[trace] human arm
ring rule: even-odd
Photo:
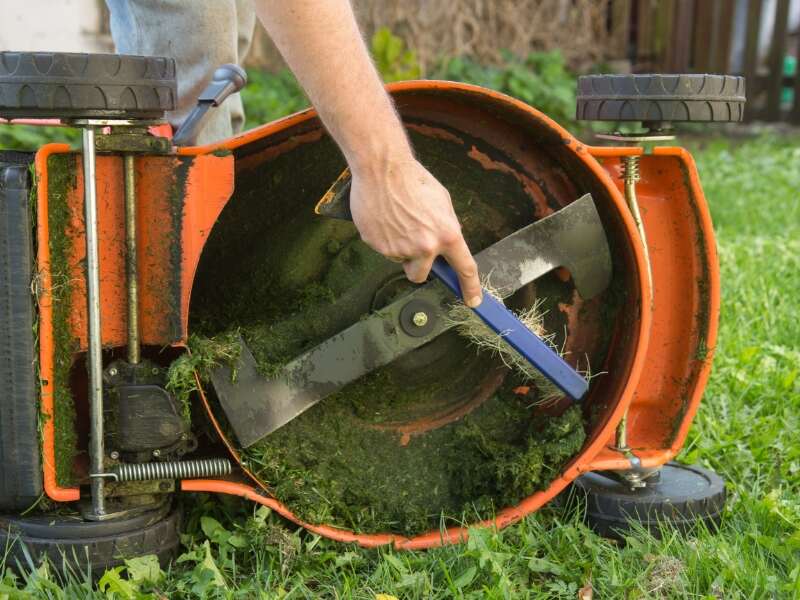
[[[352,172],[350,204],[354,222],[363,240],[386,257],[402,259],[406,275],[414,282],[424,282],[437,255],[442,255],[458,274],[463,296],[467,305],[476,306],[481,302],[481,291],[476,264],[465,242],[447,190],[416,160],[400,120],[369,56],[348,0],[254,0],[258,16],[311,100],[326,127],[343,152]]]

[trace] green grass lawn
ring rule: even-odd
[[[81,597],[154,598],[204,597],[217,598],[381,598],[381,594],[403,598],[578,598],[580,589],[591,585],[597,598],[800,598],[800,268],[800,139],[763,139],[732,144],[721,142],[697,144],[696,157],[717,230],[722,269],[723,313],[713,375],[681,459],[703,464],[722,474],[728,483],[729,501],[720,533],[684,537],[667,530],[659,541],[640,531],[621,546],[592,534],[578,517],[550,507],[503,531],[475,530],[467,544],[424,552],[370,551],[330,542],[302,531],[294,531],[267,510],[236,501],[197,496],[186,500],[188,518],[185,553],[167,574],[146,558],[106,574],[95,591],[77,575],[59,583],[43,569],[22,581],[0,571],[0,599]]]

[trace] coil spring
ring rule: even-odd
[[[224,476],[230,474],[232,470],[231,462],[224,458],[214,458],[199,460],[173,461],[142,463],[124,463],[116,465],[112,470],[118,481],[140,481],[166,479],[187,479]]]
[[[622,160],[624,168],[624,178],[629,181],[636,182],[640,181],[639,156],[624,156]]]

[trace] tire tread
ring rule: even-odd
[[[165,111],[175,110],[177,93],[174,58],[124,55],[41,52],[7,52],[0,52],[0,116],[10,118],[160,118]]]
[[[743,119],[745,100],[745,81],[743,77],[711,74],[658,74],[616,75],[601,74],[579,77],[576,116],[577,120],[600,121],[652,121],[675,122],[738,122]]]
[[[112,523],[96,522],[84,522],[77,528],[73,522],[67,529],[60,529],[56,524],[47,535],[39,535],[42,528],[38,522],[31,528],[24,518],[0,518],[0,547],[9,548],[10,558],[9,565],[20,564],[26,566],[26,554],[38,563],[45,557],[60,569],[67,566],[83,570],[88,563],[93,573],[100,574],[107,569],[123,564],[126,559],[152,554],[156,555],[164,566],[176,555],[180,544],[180,529],[183,517],[179,508],[171,511],[155,511],[150,519],[143,522],[142,516]]]
[[[724,482],[716,473],[697,466],[690,466],[672,462],[665,465],[667,479],[637,491],[630,491],[625,486],[610,479],[591,473],[578,478],[573,484],[575,495],[585,502],[585,516],[592,528],[600,534],[609,537],[621,537],[620,533],[631,529],[631,522],[637,522],[656,536],[660,535],[660,524],[667,523],[682,531],[689,531],[700,522],[710,527],[719,526],[727,497]],[[672,474],[678,471],[692,477],[696,485],[692,490],[674,485]]]
[[[15,153],[0,153],[0,510],[21,510],[30,506],[40,496],[42,488],[37,415],[38,411],[34,337],[34,305],[31,291],[32,277],[32,238],[28,193],[28,163],[30,155]]]

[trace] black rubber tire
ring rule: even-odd
[[[740,122],[743,117],[745,101],[745,78],[737,76],[704,74],[652,74],[618,75],[603,74],[579,76],[576,116],[578,120],[597,121],[695,122]]]
[[[164,567],[178,554],[182,513],[180,509],[172,509],[167,505],[161,509],[124,519],[98,522],[84,521],[78,516],[44,515],[30,517],[0,516],[0,549],[10,548],[6,564],[16,569],[28,570],[39,565],[45,556],[59,570],[71,568],[84,573],[88,564],[95,575],[100,574],[107,569],[123,564],[125,559],[154,553]]]
[[[33,155],[22,153],[0,152],[0,510],[23,510],[36,501],[42,490],[42,476],[37,425],[38,411],[34,337],[34,308],[31,290],[32,270],[32,225],[30,221],[28,165]]]
[[[157,119],[176,106],[177,91],[174,58],[105,54],[38,52],[7,52],[0,52],[0,116],[8,118],[131,119]]]
[[[667,524],[685,533],[689,532],[701,522],[713,530],[719,526],[726,499],[725,485],[721,477],[712,471],[699,467],[670,462],[660,469],[660,478],[643,488],[633,490],[618,480],[603,474],[594,472],[584,474],[574,481],[572,488],[572,500],[586,502],[585,517],[589,525],[600,535],[612,538],[621,538],[630,531],[632,522],[639,523],[656,536],[660,536],[662,524]]]

